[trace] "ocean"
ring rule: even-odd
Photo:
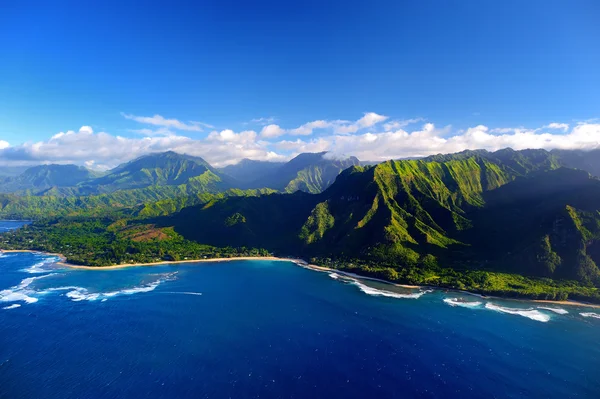
[[[600,398],[600,309],[482,298],[453,292],[402,289],[385,284],[349,279],[337,274],[311,271],[289,262],[245,261],[140,267],[103,271],[67,269],[56,266],[56,257],[32,253],[7,253],[0,256],[0,398],[137,398],[562,398]],[[14,227],[13,222],[0,222],[0,229]]]

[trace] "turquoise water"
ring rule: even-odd
[[[482,299],[472,296],[461,296],[468,303],[452,301],[458,294],[396,289],[386,285],[349,280],[338,275],[311,271],[286,262],[244,261],[130,268],[106,271],[77,270],[56,268],[53,258],[42,254],[20,253],[0,256],[0,398],[344,398],[384,397],[463,398],[600,398],[600,321],[597,309],[550,305],[540,310],[540,304]]]

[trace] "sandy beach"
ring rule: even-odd
[[[204,263],[225,262],[243,260],[257,260],[280,261],[284,261],[296,263],[304,261],[298,259],[271,257],[234,257],[230,258],[210,258],[194,260],[168,261],[164,261],[145,263],[140,263],[124,264],[108,266],[91,266],[75,265],[63,262],[59,262],[60,265],[75,269],[96,270],[106,270],[119,269],[131,267],[140,267],[164,265],[194,263]]]

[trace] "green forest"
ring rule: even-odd
[[[575,165],[565,165],[566,154],[539,150],[515,151],[508,149],[495,152],[470,151],[415,160],[390,161],[362,167],[356,159],[348,165],[319,156],[302,157],[290,166],[251,164],[257,181],[281,170],[279,177],[269,177],[272,187],[252,188],[249,181],[236,183],[235,175],[250,180],[247,173],[229,168],[230,176],[197,159],[179,158],[172,153],[157,159],[136,160],[103,177],[94,176],[97,193],[81,196],[87,181],[74,188],[53,188],[37,194],[18,192],[0,194],[1,216],[34,220],[30,225],[0,236],[2,249],[29,249],[62,253],[70,263],[94,266],[225,257],[277,255],[299,257],[320,265],[401,283],[436,286],[493,295],[561,300],[572,299],[600,302],[600,181]]]

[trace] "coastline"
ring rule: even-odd
[[[302,259],[296,258],[283,258],[272,256],[216,258],[209,258],[193,260],[169,261],[164,261],[145,263],[135,263],[106,266],[90,266],[70,264],[66,262],[66,258],[63,254],[46,252],[34,250],[0,250],[0,253],[37,253],[59,257],[61,260],[55,264],[73,269],[88,270],[112,270],[133,267],[142,267],[168,265],[202,263],[239,261],[264,260],[273,261],[290,262],[309,270],[320,272],[335,273],[351,278],[362,280],[369,280],[391,285],[402,288],[413,289],[429,289],[453,292],[471,295],[486,299],[493,299],[544,304],[587,307],[591,308],[600,309],[600,304],[596,304],[576,301],[541,300],[491,296],[467,291],[434,286],[421,285],[409,285],[392,282],[377,278],[359,275],[354,273],[311,264]]]
[[[140,267],[155,266],[175,264],[197,263],[226,262],[240,260],[258,260],[281,261],[285,261],[295,263],[304,261],[298,259],[290,258],[266,257],[232,257],[230,258],[209,258],[194,260],[168,261],[162,261],[146,263],[135,263],[106,266],[95,266],[75,265],[64,262],[56,263],[60,265],[75,269],[94,270],[110,270],[134,267]]]

